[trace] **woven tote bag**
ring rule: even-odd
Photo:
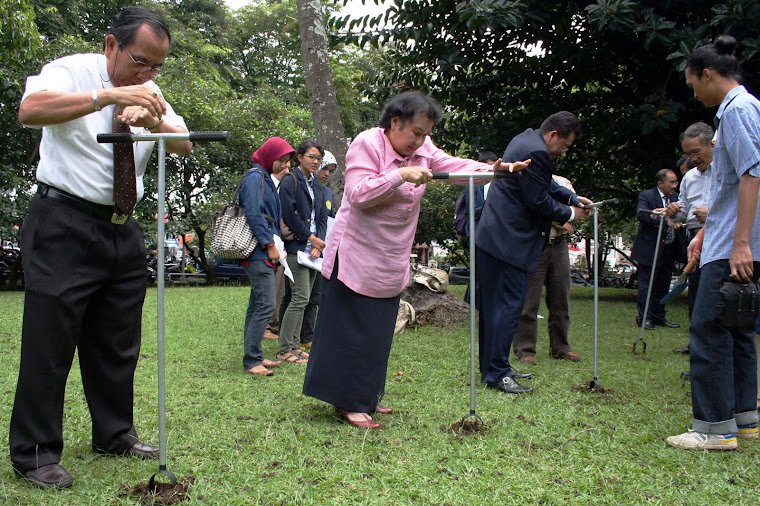
[[[229,259],[247,259],[258,243],[246,220],[244,207],[236,204],[242,183],[242,178],[240,183],[237,187],[230,203],[222,208],[215,218],[213,228],[213,238],[211,244],[211,251],[218,257]],[[264,182],[262,178],[262,195],[264,191]]]

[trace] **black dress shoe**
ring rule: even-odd
[[[52,488],[63,489],[71,487],[73,483],[73,476],[58,464],[55,463],[46,465],[36,469],[23,473],[17,472],[19,475],[30,483],[42,489]]]
[[[654,330],[656,327],[654,323],[650,320],[646,320],[644,326],[645,330]],[[640,327],[641,325],[641,321],[637,316],[636,321],[636,326]]]
[[[673,350],[674,353],[683,354],[690,354],[690,349],[688,346],[684,348],[677,348]]]
[[[502,380],[496,383],[488,383],[486,388],[496,389],[505,393],[517,394],[528,393],[533,392],[533,388],[523,386],[518,383],[510,377],[504,377]]]
[[[511,369],[511,373],[510,373],[512,378],[521,379],[530,379],[533,377],[533,373],[527,372],[521,372],[514,370],[516,369]]]
[[[661,320],[663,321],[657,322],[657,325],[662,326],[668,328],[680,328],[680,326],[681,325],[672,323],[666,320]]]
[[[153,459],[159,458],[159,447],[139,442],[136,442],[126,453],[126,455],[135,456],[148,460]]]

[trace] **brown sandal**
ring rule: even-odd
[[[308,359],[310,355],[306,352],[303,350],[299,348],[296,349],[291,351],[291,354],[295,355],[303,359]]]
[[[297,363],[302,364],[307,363],[307,360],[299,357],[292,353],[288,352],[284,354],[277,354],[276,357],[279,360],[290,363]]]
[[[271,361],[267,359],[263,359],[261,366],[262,365],[267,368],[274,368],[280,365],[282,361]]]
[[[262,365],[259,365],[245,371],[249,374],[265,376],[269,376],[273,375],[273,372]]]

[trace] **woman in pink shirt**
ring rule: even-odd
[[[397,95],[386,103],[378,127],[363,132],[356,137],[346,155],[345,192],[325,249],[322,273],[324,277],[320,310],[305,378],[303,393],[332,404],[340,416],[356,427],[375,428],[381,427],[368,413],[392,413],[393,409],[378,405],[383,396],[389,355],[401,293],[409,281],[409,259],[426,183],[432,179],[433,172],[469,172],[492,169],[490,165],[448,155],[434,145],[429,135],[441,115],[441,109],[430,96],[414,91]],[[500,162],[493,166],[494,170],[522,170],[527,162],[511,164]]]

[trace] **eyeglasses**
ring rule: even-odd
[[[700,156],[704,149],[703,147],[700,147],[695,149],[688,152],[688,153],[684,152],[683,155],[690,159],[692,159]]]
[[[571,145],[563,141],[561,141],[563,146],[564,151],[568,151],[570,149]]]
[[[323,161],[323,157],[311,154],[307,154],[302,156],[316,161],[321,162]]]
[[[163,64],[157,64],[152,66],[148,66],[145,62],[136,60],[126,48],[123,44],[120,44],[120,48],[127,54],[133,63],[138,69],[138,74],[142,74],[149,73],[152,78],[158,76],[162,69]]]

